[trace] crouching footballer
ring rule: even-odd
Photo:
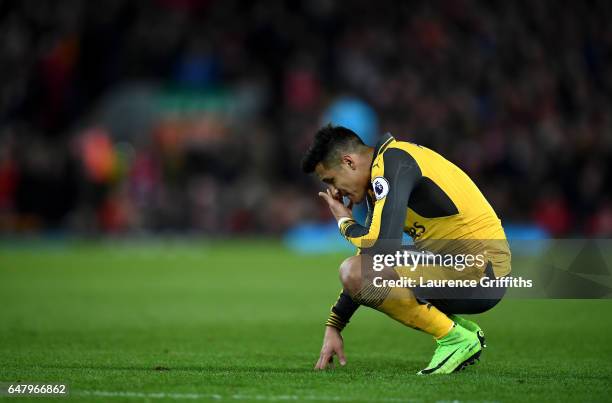
[[[322,349],[314,369],[327,369],[336,354],[341,365],[346,364],[341,333],[359,306],[364,305],[384,313],[408,327],[430,334],[438,345],[431,360],[419,375],[452,373],[476,362],[485,346],[484,334],[479,325],[458,315],[482,313],[494,307],[507,291],[501,279],[511,274],[510,250],[500,221],[491,206],[468,176],[456,166],[432,150],[415,144],[396,140],[390,133],[382,137],[374,148],[366,146],[355,133],[344,127],[328,125],[318,131],[302,162],[303,172],[313,173],[328,186],[326,191],[318,193],[327,203],[338,224],[341,234],[357,248],[357,254],[346,259],[340,266],[340,278],[343,288],[327,319]],[[352,217],[352,205],[367,202],[368,215],[364,227]],[[401,244],[404,232],[414,240],[410,247]],[[408,262],[392,258],[408,257]]]

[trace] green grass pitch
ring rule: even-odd
[[[409,402],[612,401],[612,300],[571,301],[567,300],[505,300],[490,312],[473,317],[486,329],[488,345],[479,364],[452,376],[418,377],[414,374],[429,361],[435,345],[429,336],[401,326],[379,313],[362,307],[344,333],[348,366],[323,373],[311,370],[318,356],[326,316],[340,289],[336,274],[342,255],[304,256],[294,255],[273,241],[244,241],[224,242],[190,241],[130,242],[3,243],[0,248],[0,382],[67,382],[71,386],[69,401],[99,402],[140,401],[292,401]],[[41,401],[46,399],[2,397],[2,401]]]

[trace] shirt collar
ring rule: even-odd
[[[394,138],[391,134],[387,132],[381,137],[375,146],[373,158],[374,159],[387,148],[387,147],[394,139]]]

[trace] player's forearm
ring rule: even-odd
[[[372,247],[371,246],[376,242],[377,234],[372,232],[370,227],[363,226],[353,219],[347,217],[340,220],[338,224],[342,236],[350,242],[356,247],[360,249]]]
[[[332,308],[326,324],[328,326],[334,327],[340,331],[347,325],[350,319],[359,306],[360,305],[353,301],[349,294],[343,291],[340,295],[334,306]]]
[[[338,224],[341,233],[346,239],[351,238],[363,236],[367,234],[369,229],[365,226],[361,225],[355,220],[347,217],[340,220]]]

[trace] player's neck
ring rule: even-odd
[[[374,162],[374,148],[370,147],[367,147],[361,154],[361,158],[363,158],[363,165],[364,167],[368,167],[368,183],[370,183],[372,179],[371,177],[372,175],[372,165]]]
[[[371,172],[372,166],[374,159],[374,153],[375,149],[371,147],[368,147],[366,151],[364,153],[364,160],[368,162],[367,163],[369,167],[369,175],[371,176]],[[371,177],[370,179],[371,182]]]
[[[364,159],[369,160],[369,161],[371,164],[374,158],[374,151],[375,151],[373,147],[366,147],[362,154],[364,157]]]

